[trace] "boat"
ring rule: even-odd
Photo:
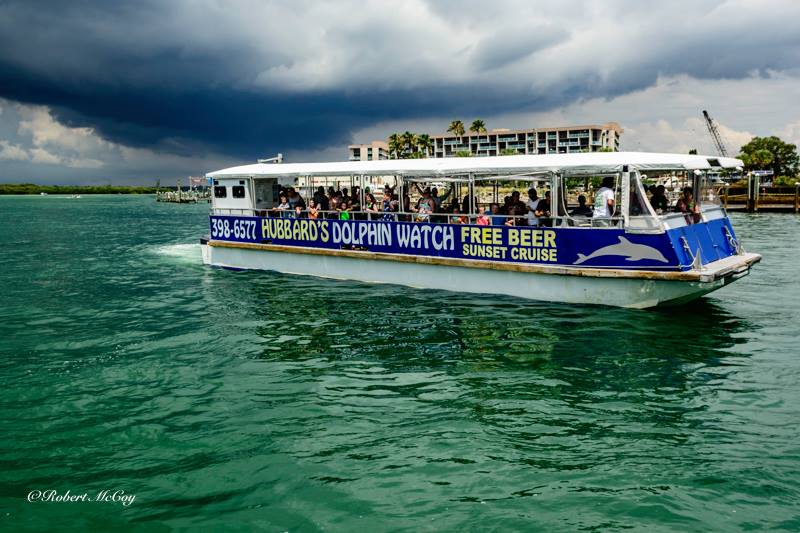
[[[710,177],[722,172],[741,172],[742,160],[711,156],[633,152],[610,152],[461,158],[411,159],[317,163],[248,164],[205,174],[212,188],[209,234],[201,239],[203,262],[214,267],[276,271],[281,273],[473,293],[507,295],[541,301],[643,308],[686,303],[745,277],[762,256],[744,251]],[[318,187],[349,185],[362,206],[368,189],[377,191],[384,182],[389,204],[384,212],[316,213],[276,209],[279,192],[293,186],[307,201]],[[501,190],[549,192],[549,211],[543,217],[517,212],[489,217],[483,214]],[[464,208],[458,216],[417,213],[407,200],[435,182],[446,183]],[[652,206],[647,184],[665,181],[665,176],[683,181],[692,211],[680,212]],[[600,197],[593,216],[574,214],[574,196],[580,191],[591,200]],[[601,182],[611,186],[598,191]]]

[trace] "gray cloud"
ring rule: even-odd
[[[317,153],[347,143],[353,133],[377,124],[452,116],[499,116],[549,112],[587,99],[613,99],[655,86],[659,79],[684,76],[710,81],[797,76],[800,69],[800,32],[796,32],[800,4],[789,0],[639,2],[630,0],[605,3],[577,0],[567,7],[549,2],[482,1],[426,2],[419,0],[380,3],[291,1],[154,1],[120,4],[86,0],[78,3],[5,1],[0,6],[0,97],[25,104],[46,106],[54,118],[69,128],[89,128],[98,139],[122,146],[185,158],[194,153],[214,153],[223,158],[250,158],[270,152]],[[0,115],[0,135],[8,161],[34,146],[3,132],[17,127]]]

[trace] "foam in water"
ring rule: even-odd
[[[158,246],[153,250],[157,255],[174,258],[187,261],[195,262],[202,259],[200,244],[198,243],[194,243],[192,244],[178,244]]]

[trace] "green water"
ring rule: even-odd
[[[600,530],[679,531],[800,530],[800,352],[798,347],[800,219],[792,215],[734,216],[734,224],[747,249],[765,255],[752,275],[688,307],[671,310],[638,311],[535,303],[507,297],[484,297],[202,267],[197,239],[207,231],[206,206],[158,204],[150,197],[101,196],[73,199],[51,197],[0,198],[0,368],[2,428],[0,451],[0,527],[6,530],[140,531],[423,531]],[[102,489],[136,496],[130,505],[112,502],[27,502],[29,492],[48,489],[93,497]]]

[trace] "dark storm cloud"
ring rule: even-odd
[[[352,131],[386,120],[433,116],[481,116],[516,111],[549,109],[586,98],[611,97],[652,86],[660,75],[688,74],[698,78],[735,78],[798,67],[799,40],[790,11],[797,11],[791,3],[729,5],[723,2],[673,3],[643,10],[641,3],[618,2],[604,14],[588,2],[575,4],[568,15],[546,4],[502,3],[487,11],[485,1],[470,9],[442,2],[371,6],[355,4],[275,1],[270,3],[165,2],[111,3],[85,0],[81,2],[7,2],[0,4],[0,98],[49,106],[59,121],[71,126],[90,126],[106,139],[125,145],[184,155],[203,149],[243,157],[294,149],[317,149],[348,142]]]

